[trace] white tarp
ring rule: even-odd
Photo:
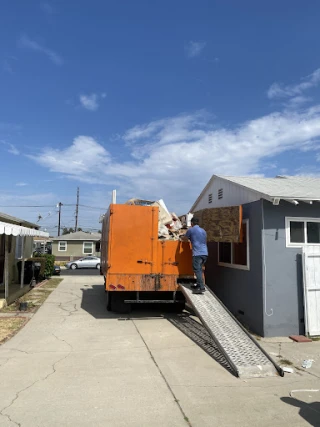
[[[49,233],[34,229],[18,225],[8,223],[0,221],[0,235],[3,234],[7,235],[20,236],[45,237],[49,237]]]

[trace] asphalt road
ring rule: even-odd
[[[78,269],[74,270],[68,269],[61,269],[61,276],[99,276],[100,274],[100,270],[98,269]]]

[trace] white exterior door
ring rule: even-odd
[[[304,296],[305,318],[306,332],[311,336],[320,335],[320,246],[308,246],[303,249],[303,256]]]

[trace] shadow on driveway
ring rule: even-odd
[[[224,368],[233,375],[235,375],[231,367],[203,325],[192,318],[190,314],[186,311],[178,315],[167,312],[171,308],[166,304],[148,304],[134,305],[131,314],[119,314],[107,311],[106,306],[106,295],[103,284],[97,285],[84,285],[81,289],[83,294],[82,299],[81,308],[86,311],[95,318],[100,319],[118,319],[119,321],[134,320],[150,320],[162,318],[167,320],[188,337],[201,348]]]
[[[170,310],[169,304],[132,304],[132,311],[128,314],[120,314],[108,312],[106,308],[106,294],[103,284],[98,284],[96,285],[84,285],[81,289],[83,294],[82,297],[81,308],[97,319],[101,319],[116,318],[120,320],[141,319],[154,319],[165,318],[168,314],[169,308]]]
[[[231,374],[235,376],[234,372],[226,359],[219,349],[212,337],[209,334],[204,326],[200,323],[192,318],[189,313],[183,313],[179,315],[167,317],[168,321],[182,332],[201,348]]]
[[[307,422],[312,426],[315,427],[319,427],[320,425],[320,402],[317,402],[307,403],[295,398],[291,397],[282,397],[280,400],[285,403],[295,407],[300,408],[299,415]]]

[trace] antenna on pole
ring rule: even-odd
[[[78,218],[79,202],[79,187],[77,187],[77,201],[76,205],[75,220],[75,232],[77,231],[78,223]]]

